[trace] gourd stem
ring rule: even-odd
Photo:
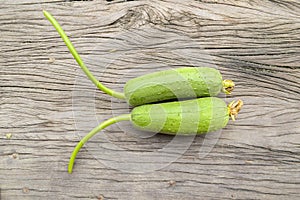
[[[131,115],[129,114],[125,114],[115,117],[111,118],[103,122],[86,135],[84,138],[83,137],[79,143],[78,143],[73,151],[69,161],[68,170],[69,173],[72,173],[74,163],[77,155],[82,146],[92,137],[100,131],[108,126],[121,121],[128,121],[131,119]]]
[[[52,15],[48,12],[44,10],[43,11],[44,15],[51,23],[55,28],[63,40],[76,61],[77,61],[78,64],[87,76],[93,83],[99,89],[107,94],[120,99],[125,99],[125,95],[122,93],[114,91],[106,87],[93,76],[93,75],[85,65],[81,58],[74,47],[66,34],[60,25]]]

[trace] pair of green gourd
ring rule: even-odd
[[[106,87],[95,78],[84,64],[74,47],[57,21],[47,11],[43,11],[45,16],[52,24],[56,29],[69,49],[71,53],[79,65],[91,81],[102,91],[114,97],[126,100],[128,104],[134,107],[130,114],[126,114],[111,118],[105,121],[95,128],[89,133],[77,144],[71,156],[67,172],[72,173],[73,165],[77,154],[83,145],[92,137],[101,130],[110,125],[120,121],[131,121],[134,127],[141,130],[169,134],[173,135],[178,134],[183,135],[202,134],[218,130],[226,126],[230,117],[234,120],[236,116],[243,104],[241,100],[231,103],[227,106],[225,102],[219,98],[214,97],[222,91],[228,94],[234,89],[234,83],[230,80],[223,80],[219,71],[213,68],[201,67],[202,68],[191,67],[187,67],[170,70],[161,71],[149,74],[132,79],[127,82],[124,88],[124,93],[114,91]],[[172,101],[170,100],[180,99],[184,101]],[[172,102],[158,103],[163,101],[170,101]]]

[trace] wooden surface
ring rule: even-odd
[[[300,199],[300,126],[299,102],[300,56],[300,3],[296,0],[289,1],[285,0],[223,1],[219,0],[193,1],[82,1],[43,1],[25,0],[15,1],[3,0],[0,5],[1,36],[0,41],[0,176],[1,200],[20,199],[294,199]],[[176,138],[160,135],[139,135],[125,123],[108,129],[94,138],[79,152],[73,174],[68,174],[66,169],[69,157],[78,140],[101,121],[119,113],[127,113],[129,109],[124,102],[114,100],[96,89],[84,76],[54,29],[42,14],[42,9],[46,9],[54,15],[64,28],[86,63],[105,85],[121,91],[127,79],[152,71],[183,66],[208,66],[217,67],[225,78],[232,78],[238,86],[230,97],[221,96],[227,102],[239,98],[243,99],[245,104],[236,122],[231,122],[223,131],[194,138],[190,145],[184,137],[175,139],[189,145],[186,151],[183,147],[173,154],[179,157],[169,163],[167,154],[147,158],[149,152],[157,152]],[[115,155],[109,153],[119,151],[101,146],[105,134],[109,143],[121,148],[123,154]],[[126,156],[133,152],[140,158]]]

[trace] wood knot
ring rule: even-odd
[[[145,4],[146,5],[141,5],[134,7],[130,8],[125,15],[124,15],[118,20],[117,21],[123,28],[128,29],[133,28],[137,28],[147,24],[162,24],[166,23],[167,19],[166,16],[169,16],[168,11],[162,10],[158,8]]]

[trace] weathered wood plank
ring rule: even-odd
[[[92,1],[76,2],[23,0],[19,1],[2,1],[0,17],[1,24],[0,51],[0,135],[0,186],[2,199],[95,199],[103,197],[107,199],[299,199],[300,179],[300,120],[299,109],[300,91],[299,87],[300,69],[300,5],[298,1],[211,1],[181,1],[177,0],[153,1]],[[238,98],[244,99],[245,105],[236,122],[232,122],[221,132],[195,137],[186,152],[183,145],[160,157],[150,153],[167,147],[174,138],[162,135],[152,136],[133,131],[127,123],[113,126],[91,140],[79,154],[73,174],[68,175],[66,168],[70,154],[79,138],[103,120],[119,113],[126,113],[130,110],[124,102],[117,101],[96,90],[82,73],[57,34],[42,14],[42,9],[47,9],[57,18],[92,71],[109,87],[122,91],[122,87],[128,79],[153,71],[182,66],[206,66],[217,67],[226,78],[234,78],[237,86],[233,95],[225,98],[226,103]],[[143,171],[152,166],[164,166],[163,168],[145,173],[135,173],[138,169]],[[187,138],[176,138],[184,144],[189,144]],[[8,133],[12,134],[11,140],[5,137]],[[117,151],[111,144],[123,149]],[[105,134],[110,142],[103,141]],[[168,164],[169,159],[179,157]],[[131,174],[125,170],[135,170]]]

